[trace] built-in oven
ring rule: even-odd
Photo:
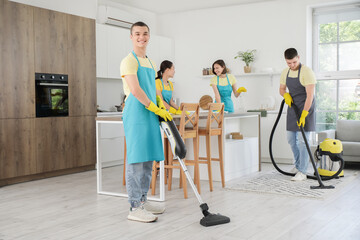
[[[42,117],[65,116],[69,116],[68,88],[68,75],[62,74],[36,73],[35,74],[35,81],[36,103],[36,117]]]

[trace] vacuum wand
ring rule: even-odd
[[[178,130],[173,121],[165,121],[160,117],[160,126],[164,131],[168,139],[173,154],[178,160],[184,173],[185,173],[186,177],[192,188],[200,205],[200,207],[204,216],[200,221],[200,224],[204,226],[211,226],[228,223],[230,222],[230,218],[219,214],[212,214],[208,211],[209,209],[208,204],[204,203],[191,177],[183,160],[182,160],[186,155],[186,148],[184,142],[181,137]]]

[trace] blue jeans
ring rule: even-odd
[[[303,173],[306,174],[308,166],[309,160],[309,155],[301,132],[299,131],[287,131],[287,138],[288,142],[290,145],[294,156],[294,160],[295,160],[294,164],[297,169],[298,170]],[[309,142],[309,140],[310,132],[305,132],[305,135],[308,142]]]
[[[147,193],[149,189],[152,173],[152,168],[153,162],[149,161],[147,162],[130,164],[126,163],[126,185],[128,196],[128,200],[132,208],[140,207],[141,203],[147,200]]]

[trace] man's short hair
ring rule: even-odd
[[[133,24],[132,25],[130,31],[131,35],[132,33],[132,31],[134,27],[138,26],[143,27],[147,27],[148,31],[150,31],[149,27],[148,26],[148,25],[143,22],[139,21],[140,22],[137,22]]]
[[[289,49],[285,50],[284,55],[285,59],[288,59],[289,60],[294,58],[298,56],[298,53],[296,49],[294,48],[287,48]]]

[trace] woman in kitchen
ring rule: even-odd
[[[166,108],[170,113],[179,115],[182,113],[180,109],[175,103],[172,96],[173,92],[173,84],[169,79],[174,77],[175,72],[175,68],[173,63],[171,61],[165,60],[160,64],[160,69],[157,73],[156,82],[156,91],[158,96],[161,96],[164,101],[163,102]]]
[[[245,87],[236,88],[236,81],[235,77],[231,74],[227,74],[227,69],[224,61],[220,59],[216,61],[212,64],[212,70],[215,75],[211,80],[210,86],[212,86],[215,96],[216,102],[224,103],[225,107],[224,110],[230,113],[234,112],[234,108],[233,103],[231,99],[231,93],[234,93],[235,97],[239,97],[241,93],[247,91]]]

